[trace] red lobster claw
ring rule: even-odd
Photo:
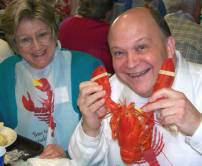
[[[107,70],[106,71],[105,67],[101,66],[98,66],[94,71],[92,75],[92,79],[90,80],[95,81],[100,85],[103,85],[103,87],[106,92],[105,98],[110,98],[111,94],[111,87],[109,81]]]
[[[28,98],[28,99],[24,96],[22,96],[22,102],[25,108],[29,111],[34,112],[35,106],[34,107],[34,102],[33,102],[29,93],[30,92],[27,92]]]
[[[158,77],[153,89],[153,93],[154,92],[162,88],[168,88],[172,86],[174,80],[175,72],[175,67],[173,61],[173,59],[171,58],[167,58],[164,62],[160,69]]]
[[[97,82],[98,84],[103,86],[103,88],[106,92],[104,99],[105,97],[105,103],[107,106],[112,112],[113,109],[113,111],[117,110],[118,111],[121,105],[116,103],[112,100],[111,99],[111,86],[109,80],[109,76],[105,67],[101,66],[98,66],[94,71],[92,75],[92,79],[90,80]]]

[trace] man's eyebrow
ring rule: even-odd
[[[152,39],[147,37],[142,37],[138,39],[134,42],[147,41],[152,41]]]

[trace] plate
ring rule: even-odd
[[[17,166],[19,163],[19,166],[25,165],[21,162],[28,160],[27,159],[35,157],[41,154],[44,148],[42,144],[39,143],[24,137],[20,135],[17,135],[17,138],[15,142],[11,145],[6,148],[8,158],[8,154],[12,156],[11,158],[10,156],[11,160],[7,160],[6,163],[4,163],[5,166],[9,166],[14,165],[9,163],[14,162],[15,162],[14,166]],[[16,152],[17,150],[18,154],[16,156]],[[13,155],[15,156],[13,157],[12,155]]]
[[[3,127],[0,129],[0,133],[6,137],[7,141],[8,141],[6,145],[2,147],[6,147],[5,148],[11,145],[15,142],[17,138],[17,133],[12,129],[7,127]]]

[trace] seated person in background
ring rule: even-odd
[[[122,166],[128,164],[136,166],[155,165],[168,166],[172,165],[177,166],[200,166],[202,162],[202,101],[202,65],[198,64],[194,64],[185,60],[178,51],[175,51],[175,42],[164,19],[154,10],[142,7],[129,10],[118,17],[112,24],[109,33],[109,45],[113,59],[113,63],[115,74],[110,79],[112,101],[108,98],[110,97],[109,86],[105,77],[100,78],[100,84],[93,81],[87,81],[80,84],[80,94],[78,100],[78,105],[83,116],[72,137],[69,146],[69,154],[79,165],[86,166],[92,165],[113,166],[119,165]],[[117,103],[131,104],[130,107],[121,107]],[[158,72],[164,65],[164,71]],[[109,110],[114,112],[109,115]],[[171,67],[172,70],[165,69]],[[164,81],[166,78],[170,82]]]
[[[6,41],[2,39],[0,39],[0,62],[1,62],[5,59],[13,54],[13,51],[12,50]]]
[[[18,56],[12,56],[0,63],[0,78],[1,82],[0,95],[0,121],[4,122],[5,126],[15,129],[18,134],[43,144],[45,148],[41,156],[43,158],[49,158],[64,157],[71,135],[80,119],[80,113],[77,107],[76,101],[79,90],[79,83],[89,79],[93,70],[102,63],[93,57],[81,52],[62,49],[57,44],[57,27],[53,8],[45,1],[35,0],[15,0],[7,7],[3,16],[1,26],[9,43]]]
[[[113,73],[112,62],[110,52],[108,47],[107,38],[109,27],[108,19],[110,15],[113,5],[112,0],[80,0],[80,5],[77,11],[79,13],[74,16],[66,18],[60,25],[59,30],[58,36],[60,41],[63,48],[82,51],[86,52],[98,58],[103,62],[107,69],[109,73]]]
[[[164,0],[165,5],[167,10],[167,14],[165,18],[170,28],[172,35],[175,37],[176,41],[176,47],[182,54],[187,60],[198,63],[202,63],[202,28],[199,23],[200,10],[201,8],[202,3],[198,0],[180,0],[176,1]]]

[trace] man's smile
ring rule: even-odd
[[[127,73],[128,76],[133,78],[136,79],[140,78],[141,77],[146,75],[151,69],[152,68],[148,68],[139,72],[131,73]]]

